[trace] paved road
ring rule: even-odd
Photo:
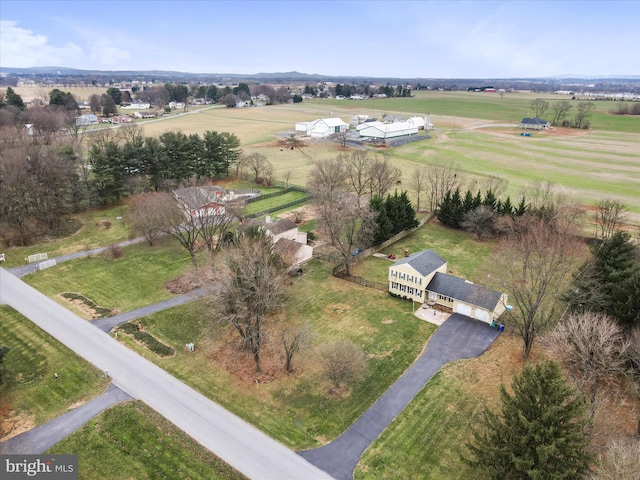
[[[498,336],[498,331],[488,325],[455,313],[439,327],[430,339],[426,349],[416,362],[343,434],[325,446],[315,449],[298,452],[301,456],[339,480],[352,480],[354,470],[364,451],[411,401],[431,378],[444,364],[456,360],[475,357],[483,353]]]
[[[208,294],[208,290],[204,288],[198,288],[187,293],[172,298],[165,301],[143,307],[114,316],[96,319],[91,321],[91,324],[105,332],[109,332],[113,327],[140,317],[168,309],[191,302],[204,297]]]
[[[41,454],[77,430],[94,417],[114,404],[132,399],[129,395],[111,383],[108,390],[102,395],[83,405],[29,431],[16,436],[0,444],[0,454]]]
[[[132,397],[143,401],[232,466],[250,478],[270,480],[300,479],[304,480],[332,478],[324,472],[238,417],[232,414],[126,347],[100,330],[26,284],[5,269],[0,268],[0,302],[10,305],[41,328],[101,370],[108,369],[114,384]]]

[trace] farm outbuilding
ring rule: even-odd
[[[411,135],[416,135],[418,132],[418,128],[410,123],[404,121],[402,122],[398,122],[387,124],[376,122],[361,124],[358,129],[360,137],[370,138],[385,139]]]
[[[336,133],[342,133],[348,130],[349,125],[339,118],[328,118],[324,119],[318,119],[308,122],[295,123],[295,131],[299,132],[303,132],[308,136],[315,138],[324,138]]]

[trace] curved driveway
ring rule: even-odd
[[[238,417],[229,412],[118,342],[100,330],[26,284],[4,269],[0,268],[0,302],[10,305],[41,328],[101,370],[108,369],[115,385],[132,397],[142,400],[215,454],[249,478],[281,480],[290,479],[330,479],[326,473]]]
[[[411,401],[439,369],[445,364],[452,361],[479,356],[491,345],[498,335],[498,331],[483,323],[455,313],[441,325],[431,337],[424,352],[412,366],[346,431],[332,442],[320,448],[298,452],[301,456],[339,480],[352,480],[353,472],[363,452]]]

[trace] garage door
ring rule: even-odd
[[[456,305],[455,312],[467,316],[471,316],[471,306],[464,304],[459,303]]]
[[[490,323],[490,315],[488,311],[479,309],[476,309],[475,318],[482,321],[487,322],[485,323]]]

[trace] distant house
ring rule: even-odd
[[[506,308],[507,298],[506,294],[491,290],[458,277],[447,274],[447,262],[432,250],[425,250],[408,256],[396,262],[389,269],[389,293],[422,303],[431,303],[439,306],[454,313],[459,313],[490,324],[502,314]]]
[[[128,123],[132,122],[132,118],[130,116],[126,115],[116,115],[116,116],[109,118],[109,122],[113,124],[119,124]]]
[[[336,133],[342,133],[348,130],[349,125],[339,118],[327,118],[323,119],[318,119],[308,122],[300,122],[295,124],[295,130],[298,132],[303,132],[308,136],[314,138],[324,138]]]
[[[80,116],[75,118],[76,126],[84,126],[98,124],[99,122],[98,117],[94,114],[89,113],[91,114],[84,114]]]
[[[144,103],[136,102],[137,103],[132,103],[128,105],[121,106],[120,108],[123,109],[132,109],[145,110],[150,108],[152,104],[148,103]]]
[[[144,119],[157,117],[157,113],[152,111],[145,111],[141,112],[135,112],[134,115],[135,118]]]
[[[537,130],[548,129],[550,126],[550,122],[539,118],[527,118],[522,119],[519,125],[521,129],[532,129]]]
[[[224,215],[226,211],[225,205],[221,199],[226,193],[223,188],[212,186],[204,186],[202,187],[193,187],[178,189],[173,191],[174,195],[181,206],[185,211],[185,215],[189,215],[193,218],[200,218],[217,215]]]
[[[268,215],[264,221],[252,219],[248,219],[243,222],[240,227],[240,231],[244,231],[253,226],[263,229],[271,237],[276,249],[282,256],[284,261],[289,265],[301,263],[311,258],[313,253],[313,248],[307,244],[307,233],[299,231],[295,222],[289,219],[282,219],[274,222]]]

